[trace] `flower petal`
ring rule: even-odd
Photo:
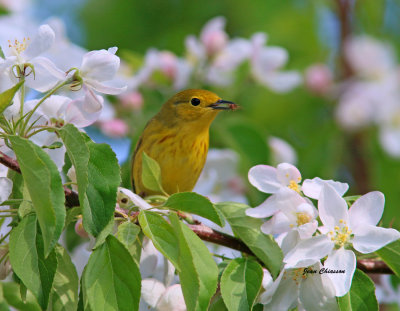
[[[88,126],[95,122],[99,117],[102,111],[103,106],[102,103],[103,100],[102,97],[95,95],[93,92],[89,91],[85,93],[85,97],[76,99],[68,103],[65,110],[65,120],[67,123],[71,123],[80,128]]]
[[[274,283],[270,290],[268,290],[261,295],[261,301],[264,305],[268,301],[270,302],[264,306],[264,311],[285,311],[292,308],[296,306],[298,295],[298,287],[294,281],[289,277],[284,278],[282,277],[285,272],[286,271],[282,271],[280,277]]]
[[[120,191],[129,197],[129,198],[134,204],[140,208],[140,209],[145,210],[152,208],[152,206],[142,198],[128,189],[124,188],[119,188]]]
[[[116,87],[102,83],[96,80],[88,78],[85,78],[84,83],[88,86],[101,93],[113,95],[117,95],[122,93],[127,90],[127,86],[120,87]]]
[[[293,165],[288,163],[282,163],[277,166],[277,171],[276,175],[278,180],[281,184],[286,186],[290,184],[291,181],[298,183],[301,181],[301,174],[297,168]]]
[[[298,227],[297,230],[299,233],[301,239],[303,239],[310,238],[318,228],[318,223],[315,219],[314,221],[307,223],[304,224]]]
[[[258,218],[262,218],[269,217],[276,213],[279,210],[276,204],[276,197],[277,196],[273,195],[268,198],[261,204],[258,206],[254,208],[250,208],[246,210],[246,215],[251,217]]]
[[[339,224],[341,220],[347,223],[348,221],[348,213],[347,204],[343,198],[337,193],[335,189],[328,184],[324,184],[322,189],[318,203],[319,215],[321,220],[324,225],[330,229],[332,229]]]
[[[266,234],[279,234],[287,232],[291,230],[291,226],[290,228],[291,223],[289,219],[281,212],[278,212],[269,220],[264,223],[261,227],[261,231]]]
[[[35,66],[39,65],[45,69],[51,75],[59,80],[62,80],[66,78],[66,73],[60,69],[49,59],[45,57],[37,57],[32,60],[32,64]]]
[[[176,284],[167,288],[165,292],[162,295],[156,306],[156,310],[159,311],[186,311],[186,306],[181,286],[180,284]]]
[[[338,307],[335,296],[335,289],[330,279],[324,274],[315,273],[317,274],[307,274],[307,278],[303,280],[300,284],[299,291],[299,299],[301,304],[305,310],[310,311],[318,311],[322,310],[327,311],[334,311],[338,310]],[[310,268],[319,272],[321,268],[321,263],[318,263]]]
[[[91,51],[85,54],[83,58],[80,70],[83,78],[86,79],[90,79],[98,81],[107,81],[113,79],[120,65],[120,58],[109,51],[103,49],[101,50]]]
[[[349,215],[350,227],[354,232],[358,226],[370,225],[374,226],[378,223],[382,216],[384,208],[385,199],[383,194],[378,191],[373,191],[375,192],[370,192],[362,196],[354,202],[349,210]]]
[[[157,250],[154,246],[151,240],[146,237],[144,237],[143,241],[143,245],[142,252],[140,260],[140,270],[142,277],[145,277],[154,276],[157,267],[158,259],[159,252]]]
[[[262,192],[267,193],[276,193],[282,186],[277,178],[277,169],[271,166],[265,165],[258,165],[253,167],[249,170],[248,177],[251,184],[255,187]]]
[[[314,264],[327,255],[333,250],[334,244],[326,235],[321,235],[319,236],[313,237],[306,240],[301,240],[294,249],[293,249],[285,256],[283,261],[286,263],[285,268],[296,268],[309,266]]]
[[[53,45],[55,37],[55,33],[54,32],[50,27],[48,24],[40,26],[38,32],[26,49],[26,50],[21,53],[21,56],[27,61],[28,61],[33,58],[36,57],[49,49]]]
[[[39,106],[38,111],[39,112],[46,116],[48,119],[53,118],[64,118],[63,112],[64,108],[62,107],[66,107],[71,100],[69,97],[57,95],[53,95],[48,98]]]
[[[400,234],[397,230],[390,228],[384,228],[378,227],[371,225],[365,224],[365,225],[357,227],[357,230],[352,233],[354,233],[353,246],[356,250],[362,253],[371,253],[400,238]]]
[[[7,200],[9,197],[12,191],[13,183],[9,178],[5,177],[0,177],[0,203],[1,203]]]
[[[33,59],[32,64],[34,67],[34,74],[33,72],[26,77],[26,85],[31,88],[40,92],[45,92],[49,90],[55,86],[60,79],[59,78],[63,75],[60,71],[58,74],[56,73],[58,69],[56,67],[51,61],[45,58],[40,57]]]
[[[318,200],[323,186],[326,183],[333,187],[339,194],[341,196],[343,196],[346,191],[348,190],[349,186],[347,183],[343,183],[331,180],[324,180],[318,177],[315,178],[311,180],[309,179],[304,180],[303,184],[302,185],[302,190],[305,195],[311,198]]]
[[[344,270],[345,273],[329,273],[329,271],[325,271],[331,280],[336,292],[336,296],[340,297],[346,294],[350,289],[354,272],[356,267],[356,259],[355,255],[352,251],[341,248],[334,251],[329,255],[327,259],[324,263],[324,268],[331,270]]]
[[[143,299],[150,307],[155,308],[160,298],[165,291],[166,289],[163,283],[154,278],[151,278],[147,279],[143,279],[141,282],[141,296]]]

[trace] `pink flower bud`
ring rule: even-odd
[[[127,135],[129,131],[129,127],[128,126],[123,120],[119,119],[111,119],[113,120],[105,121],[100,123],[100,127],[103,133],[111,137],[123,137]]]
[[[168,78],[173,79],[175,78],[177,71],[177,57],[172,53],[168,51],[163,51],[159,53],[159,63],[161,71],[165,74]]]
[[[89,236],[87,232],[85,230],[83,226],[82,217],[79,217],[75,225],[75,231],[77,234],[83,238],[88,238]]]
[[[227,42],[227,36],[225,32],[221,31],[214,31],[216,32],[212,32],[208,33],[202,38],[208,55],[213,55],[217,53],[223,49],[226,46]]]
[[[322,95],[327,93],[332,85],[332,81],[333,79],[331,70],[327,66],[323,64],[317,64],[310,67],[306,70],[305,76],[305,80],[307,88],[311,91],[316,94]]]
[[[134,92],[125,93],[119,97],[121,101],[122,106],[129,109],[135,110],[139,110],[142,108],[143,104],[143,97],[141,93],[136,91],[132,91]]]

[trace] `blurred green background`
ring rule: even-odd
[[[327,63],[339,77],[340,71],[337,55],[340,27],[336,14],[335,1],[277,0],[255,0],[248,2],[233,0],[212,1],[154,0],[143,1],[133,0],[90,0],[86,2],[76,1],[69,27],[70,35],[88,49],[97,49],[118,46],[120,57],[133,53],[143,56],[149,48],[154,47],[160,50],[169,50],[183,57],[185,49],[184,42],[187,35],[192,34],[198,36],[204,24],[214,16],[224,16],[227,20],[226,30],[230,37],[239,37],[249,38],[255,31],[268,33],[268,45],[277,45],[286,48],[290,54],[287,68],[302,71],[314,63]],[[250,80],[238,78],[232,86],[225,88],[206,87],[217,92],[222,98],[235,101],[242,107],[236,112],[220,114],[213,124],[211,131],[211,147],[236,149],[241,155],[240,171],[245,178],[250,167],[257,164],[268,164],[270,160],[266,139],[270,134],[284,139],[294,147],[298,155],[298,167],[304,179],[318,177],[348,182],[350,186],[349,194],[360,194],[352,172],[353,160],[349,146],[352,140],[349,134],[338,127],[334,118],[335,101],[312,95],[303,85],[286,94],[276,94]],[[384,219],[385,226],[394,221],[394,226],[400,229],[400,160],[388,157],[379,145],[376,129],[372,127],[362,132],[363,143],[361,147],[362,157],[366,160],[369,190],[379,190],[385,194],[386,200]],[[400,23],[398,17],[400,0],[361,0],[355,2],[352,20],[352,31],[356,34],[367,34],[387,40],[399,50]],[[146,122],[175,91],[171,89],[163,92],[149,89],[141,90],[144,96],[143,111],[132,118],[132,131],[133,147]],[[253,206],[261,202],[265,196],[248,185],[250,202]],[[52,13],[61,15],[72,8],[52,3]],[[128,166],[124,165],[124,182],[128,184]]]

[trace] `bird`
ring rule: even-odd
[[[221,110],[234,110],[239,107],[231,101],[224,100],[211,91],[199,89],[188,89],[179,92],[166,101],[159,111],[146,125],[136,145],[132,158],[132,184],[134,192],[143,197],[151,195],[170,195],[180,192],[192,191],[205,164],[209,145],[209,129],[212,122]],[[142,162],[143,152],[157,162],[161,170],[161,184],[165,194],[145,188],[142,181]]]

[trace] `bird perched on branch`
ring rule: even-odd
[[[144,152],[151,158],[157,161],[161,169],[162,187],[166,193],[171,194],[179,192],[190,191],[194,188],[205,163],[209,144],[209,127],[220,110],[233,110],[238,107],[232,102],[224,100],[214,93],[206,90],[190,89],[176,94],[165,103],[160,110],[147,124],[136,146],[132,161],[132,178],[134,191],[142,197],[159,193],[145,188],[142,182],[142,157]]]

